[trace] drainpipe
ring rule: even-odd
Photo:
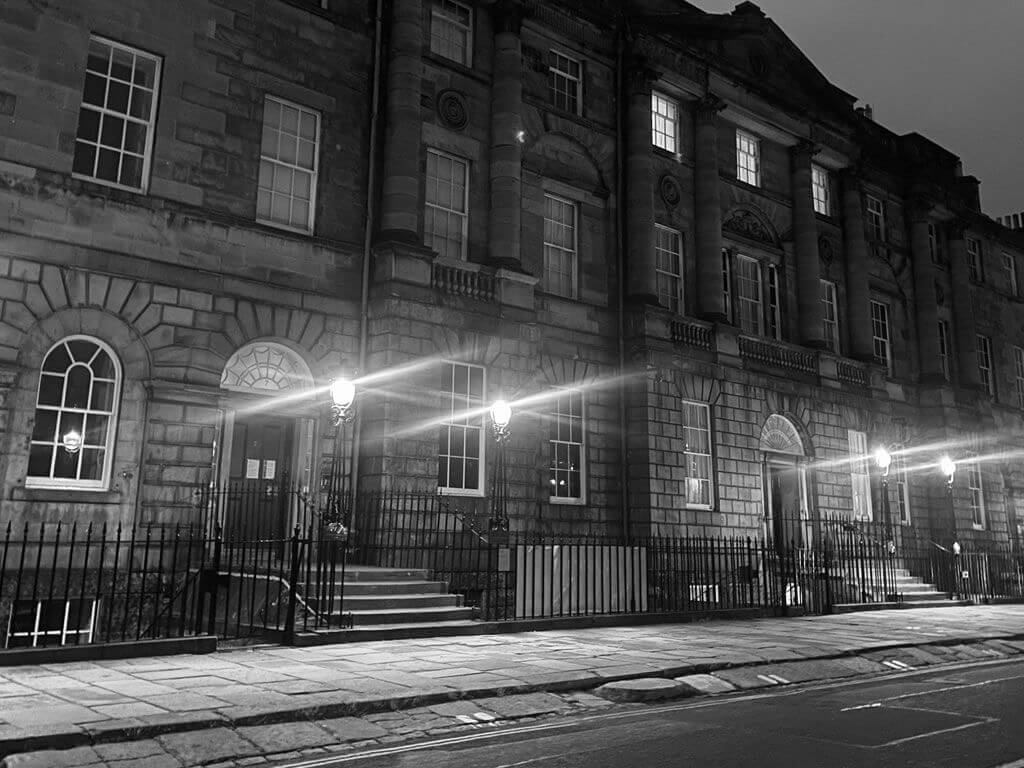
[[[627,543],[631,540],[629,505],[629,469],[627,431],[627,390],[625,381],[626,365],[625,334],[625,300],[626,282],[625,278],[626,220],[624,178],[624,162],[625,148],[623,124],[624,84],[623,66],[628,5],[619,23],[615,70],[616,106],[616,184],[617,210],[616,265],[618,277],[618,296],[617,331],[619,376],[618,376],[620,468],[621,477],[620,512],[623,535]]]
[[[375,209],[379,145],[378,141],[383,48],[383,0],[377,0],[375,14],[374,49],[369,136],[366,208],[361,283],[360,314],[360,324],[357,375],[365,375],[367,366],[369,300],[372,272],[372,249],[376,215]],[[355,501],[359,487],[359,466],[361,439],[361,408],[356,408],[353,428],[351,464],[353,507],[349,526],[354,528],[355,516]]]

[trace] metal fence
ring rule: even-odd
[[[657,536],[627,539],[604,535],[569,535],[502,529],[434,494],[388,493],[315,503],[301,490],[283,482],[268,491],[228,488],[205,494],[193,525],[124,528],[71,524],[5,525],[0,538],[0,644],[3,648],[126,641],[210,634],[226,639],[258,638],[290,642],[296,632],[351,628],[353,619],[345,599],[346,574],[351,565],[420,571],[423,578],[441,581],[482,619],[496,621],[616,614],[703,614],[740,609],[774,613],[797,611],[826,614],[842,603],[898,602],[907,582],[916,577],[949,595],[979,602],[1024,598],[1024,559],[1018,549],[964,545],[957,551],[917,535],[910,529],[843,520],[801,521],[808,532],[798,543],[757,537]]]

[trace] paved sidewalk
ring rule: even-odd
[[[224,651],[212,654],[0,668],[0,754],[126,742],[205,729],[220,729],[234,738],[247,727],[273,723],[335,719],[455,701],[538,691],[582,691],[610,681],[642,677],[672,677],[740,666],[849,656],[904,646],[947,646],[989,640],[1024,640],[1024,604],[952,608],[878,611],[831,616],[727,621],[355,643],[307,648],[265,647]]]

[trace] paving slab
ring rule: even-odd
[[[250,741],[242,737],[232,730],[225,728],[214,728],[206,730],[169,734],[157,737],[156,741],[167,752],[176,757],[187,766],[199,765],[215,761],[261,755],[263,751]]]

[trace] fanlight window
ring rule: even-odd
[[[26,482],[26,486],[100,490],[108,486],[116,426],[116,416],[121,380],[120,366],[110,347],[95,339],[74,335],[59,342],[46,355],[41,370]]]

